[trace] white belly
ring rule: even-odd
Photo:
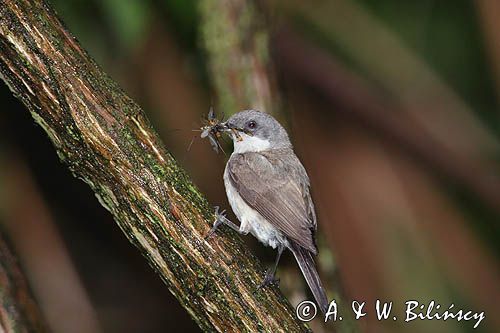
[[[288,242],[285,236],[256,211],[248,205],[246,203],[241,197],[231,183],[227,175],[227,171],[225,171],[224,180],[225,187],[228,200],[234,213],[240,222],[240,232],[246,234],[250,232],[253,235],[261,242],[266,245],[275,248],[280,244],[282,244],[288,247]]]

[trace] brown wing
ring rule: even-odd
[[[290,150],[283,154],[255,153],[233,154],[228,162],[227,171],[231,182],[246,203],[258,212],[270,223],[299,245],[315,253],[317,252],[313,240],[313,233],[316,228],[314,209],[308,190],[309,182],[305,171],[296,156]]]

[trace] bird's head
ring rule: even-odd
[[[234,143],[235,153],[253,152],[257,152],[271,149],[290,148],[291,144],[286,131],[277,120],[270,115],[266,113],[254,110],[246,110],[235,114],[228,119],[224,124]]]

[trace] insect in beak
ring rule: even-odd
[[[208,138],[213,150],[218,153],[219,149],[224,153],[225,153],[219,141],[222,132],[227,131],[227,126],[218,119],[216,118],[215,113],[212,106],[208,114],[207,119],[204,121],[205,125],[200,128],[201,133],[200,136],[202,138]]]
[[[230,130],[234,136],[235,136],[237,141],[239,142],[243,141],[243,137],[240,134],[238,130],[234,129],[230,129]]]
[[[237,127],[227,123],[227,122],[222,124],[226,127],[225,131],[227,132],[231,132],[238,142],[244,141],[243,140],[243,136],[242,138],[241,133],[243,133],[247,135],[252,136],[252,133],[242,128]]]
[[[227,122],[217,119],[214,111],[212,107],[211,107],[207,116],[207,118],[204,122],[204,126],[200,127],[199,131],[201,132],[200,137],[209,139],[210,144],[215,152],[218,153],[219,149],[224,153],[225,153],[219,141],[222,133],[226,132],[230,132],[239,142],[244,141],[241,133],[245,133],[247,135],[252,136],[252,133],[242,128],[237,127]]]

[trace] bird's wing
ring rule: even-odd
[[[249,153],[233,154],[228,162],[227,170],[230,181],[247,204],[261,214],[265,219],[279,230],[286,236],[301,246],[315,253],[317,252],[313,238],[313,233],[316,227],[314,211],[308,189],[309,183],[306,173],[295,154],[291,151],[286,154]]]

